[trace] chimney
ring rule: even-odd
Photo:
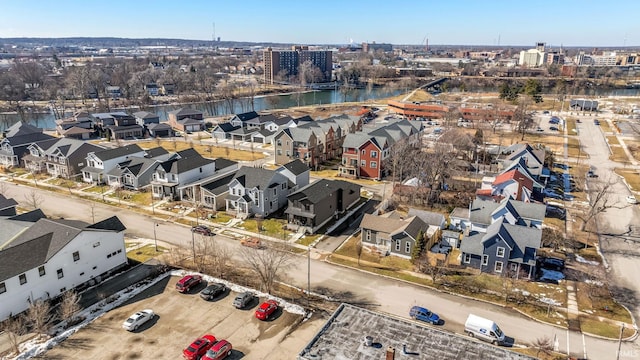
[[[386,349],[386,356],[385,360],[394,360],[395,358],[395,348],[394,348],[390,346]]]

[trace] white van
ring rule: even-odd
[[[504,344],[505,336],[504,334],[495,322],[472,314],[469,315],[465,323],[465,331],[470,337],[474,337],[495,344]]]

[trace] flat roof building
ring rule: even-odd
[[[310,50],[305,46],[293,46],[292,50],[284,51],[279,51],[268,48],[264,53],[264,77],[265,83],[270,84],[280,81],[284,81],[289,82],[294,80],[299,81],[297,78],[299,71],[301,65],[308,61],[320,70],[321,76],[317,82],[328,82],[331,78],[331,73],[333,65],[332,60],[332,52],[328,50],[320,50],[318,51]]]

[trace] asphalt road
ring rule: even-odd
[[[411,306],[417,304],[425,306],[437,313],[445,320],[444,328],[462,334],[464,321],[469,313],[491,318],[499,324],[507,336],[514,338],[517,344],[530,343],[545,336],[556,340],[559,351],[578,357],[587,357],[591,359],[616,359],[618,342],[593,338],[528,319],[512,310],[474,300],[446,294],[429,289],[311,259],[310,261],[312,290],[330,295],[352,303],[359,303],[384,312],[406,317]],[[640,284],[629,275],[640,273],[640,263],[636,260],[640,250],[631,249],[630,243],[622,241],[609,241],[602,244],[613,274],[612,279],[618,285],[627,288],[636,300]],[[82,220],[92,223],[92,208],[87,201],[44,191],[40,191],[43,200],[40,207],[47,215]],[[127,227],[127,233],[153,239],[155,220],[149,216],[97,203],[93,209],[93,215],[97,221],[116,214]],[[592,156],[589,161],[601,171],[606,171],[608,153],[602,136],[590,121],[584,121],[580,126],[580,136],[586,147],[585,151]],[[599,219],[603,230],[622,231],[631,223],[638,222],[637,206],[609,211]],[[161,221],[156,228],[157,240],[186,247],[191,247],[191,233],[188,227]],[[307,257],[302,255],[288,273],[288,282],[303,288],[307,288]],[[7,196],[21,202],[32,189],[23,185],[9,184]],[[640,348],[637,343],[623,343],[620,359],[636,359],[640,354]],[[629,192],[619,180],[615,190],[622,201]],[[240,246],[238,242],[226,239],[232,250]],[[225,241],[224,237],[217,235],[218,239]]]

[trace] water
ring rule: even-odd
[[[255,111],[282,109],[299,106],[330,104],[349,102],[357,102],[385,98],[405,93],[407,89],[374,88],[370,89],[356,89],[347,91],[333,90],[310,91],[310,92],[263,96],[254,98],[252,109],[251,100],[247,98],[234,100],[233,104],[223,100],[214,102],[198,103],[179,105],[159,105],[143,109],[158,115],[161,121],[166,121],[169,112],[182,107],[194,108],[204,113],[205,117],[226,115]],[[49,112],[39,114],[29,114],[29,121],[32,125],[46,129],[55,129],[55,116]],[[0,130],[7,128],[19,120],[19,116],[15,114],[0,114]],[[131,113],[141,110],[136,108],[125,110]],[[112,111],[119,111],[124,109],[112,108]],[[66,116],[71,116],[73,112],[68,112]]]

